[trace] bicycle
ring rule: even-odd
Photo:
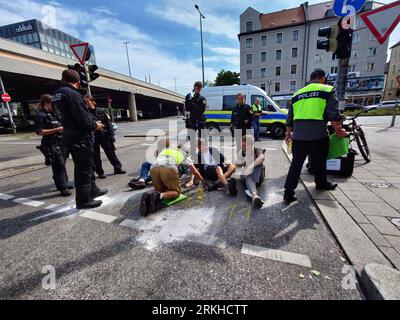
[[[371,156],[365,134],[360,125],[357,124],[356,119],[362,114],[374,110],[374,108],[370,108],[368,109],[364,109],[359,112],[354,116],[348,117],[344,116],[344,121],[349,122],[343,124],[343,128],[349,133],[350,139],[350,143],[355,141],[362,156],[367,163],[371,162]]]

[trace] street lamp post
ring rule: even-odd
[[[126,47],[126,51],[128,64],[129,72],[129,76],[132,77],[131,71],[130,60],[129,56],[128,45],[130,43],[128,40],[127,42],[123,42],[123,43]]]
[[[205,78],[204,61],[204,51],[203,38],[202,21],[202,20],[206,18],[201,12],[198,5],[196,3],[195,7],[199,13],[200,19],[200,25],[201,43],[201,47],[202,65],[202,77],[203,87],[205,84]]]
[[[177,79],[179,78],[173,78],[175,82],[175,92],[177,92]]]

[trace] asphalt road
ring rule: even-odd
[[[125,146],[117,152],[129,174],[125,176],[110,176],[105,180],[98,181],[99,186],[109,188],[110,193],[103,198],[104,206],[91,212],[77,212],[74,208],[73,196],[67,199],[59,198],[54,190],[50,169],[45,168],[0,179],[0,298],[5,299],[358,299],[363,298],[358,290],[344,289],[342,283],[344,276],[342,269],[346,264],[343,255],[302,185],[298,191],[299,203],[287,207],[282,204],[283,186],[289,164],[281,149],[281,142],[265,138],[259,145],[267,149],[267,178],[260,191],[267,204],[260,210],[254,210],[242,194],[237,198],[230,198],[221,191],[206,194],[204,202],[197,200],[196,191],[188,192],[189,200],[145,218],[140,217],[137,209],[142,191],[133,193],[127,186],[128,180],[137,175],[150,143],[144,138],[121,138],[127,133],[145,133],[149,128],[167,128],[164,120],[157,120],[138,124],[121,124],[118,134]],[[45,290],[42,285],[48,266],[54,267],[56,281],[55,290]],[[113,172],[108,161],[103,161],[106,172]],[[73,176],[72,163],[68,161],[68,175]],[[34,145],[27,145],[32,155]],[[233,151],[228,144],[224,152]],[[267,249],[279,250],[273,253]]]

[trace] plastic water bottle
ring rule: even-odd
[[[202,181],[201,183],[200,181],[197,193],[197,196],[198,200],[204,200],[205,196],[204,193],[204,189]]]
[[[287,153],[290,155],[292,155],[293,151],[293,143],[291,140],[287,147]]]

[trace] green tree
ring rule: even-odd
[[[215,82],[215,86],[228,86],[237,84],[238,86],[240,83],[240,74],[236,72],[229,71],[225,71],[223,68],[218,74],[216,79]]]

